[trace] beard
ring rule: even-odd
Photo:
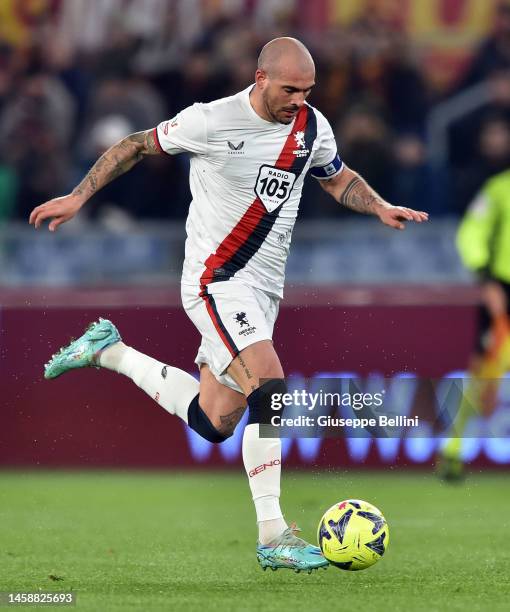
[[[264,91],[262,97],[266,111],[273,121],[279,123],[286,125],[292,123],[299,109],[295,106],[282,107],[272,102],[271,98]]]

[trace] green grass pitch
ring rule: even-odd
[[[354,472],[305,473],[285,472],[283,504],[287,519],[297,521],[307,539],[314,540],[316,525],[323,510],[342,498],[364,498],[383,510],[390,527],[390,544],[382,561],[363,572],[345,572],[332,567],[309,576],[284,570],[262,572],[255,561],[255,520],[246,479],[242,473],[46,472],[0,472],[0,591],[76,591],[78,610],[105,611],[116,610],[237,611],[310,610],[316,612],[340,610],[393,611],[492,611],[509,609],[510,525],[510,488],[507,474],[473,474],[463,486],[445,486],[426,473],[386,471],[378,473]]]

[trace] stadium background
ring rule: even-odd
[[[481,0],[365,0],[271,0],[179,1],[159,0],[27,1],[6,0],[0,4],[0,317],[1,329],[0,377],[4,420],[0,433],[0,464],[7,466],[164,466],[240,464],[240,433],[220,450],[210,448],[124,380],[106,373],[80,372],[50,383],[42,382],[42,365],[51,353],[91,320],[102,314],[118,322],[127,342],[163,361],[191,370],[198,336],[180,308],[177,288],[183,251],[184,220],[189,200],[187,157],[149,159],[92,198],[78,218],[53,235],[27,227],[27,215],[35,205],[71,189],[101,151],[129,132],[151,127],[196,100],[205,101],[233,93],[251,81],[258,49],[266,40],[281,34],[297,35],[309,45],[318,66],[317,85],[310,100],[326,114],[336,131],[341,156],[389,200],[431,212],[431,223],[398,233],[338,208],[311,179],[307,182],[289,261],[287,291],[276,333],[276,343],[287,373],[308,376],[344,373],[443,377],[465,369],[474,340],[478,291],[457,257],[453,240],[460,215],[485,179],[508,166],[510,158],[510,8],[504,3]],[[403,445],[386,454],[375,444],[360,454],[342,440],[328,450],[294,445],[288,451],[289,464],[373,465],[432,463],[436,441],[415,454]],[[478,465],[509,465],[510,453],[488,439],[468,454]]]

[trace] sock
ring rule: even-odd
[[[464,433],[467,425],[471,418],[481,413],[480,400],[481,400],[483,381],[479,378],[479,369],[474,369],[469,372],[470,377],[459,403],[458,411],[453,420],[448,433],[449,437],[445,442],[440,452],[446,457],[450,459],[460,460],[462,455],[462,446]]]
[[[450,437],[443,446],[442,452],[447,458],[460,459],[462,452],[462,442],[465,431],[471,417],[482,414],[487,416],[491,414],[496,406],[499,387],[502,379],[510,365],[510,338],[506,316],[503,321],[496,321],[493,326],[491,346],[481,358],[477,365],[470,370],[470,379],[460,404],[459,409],[449,433]]]
[[[153,399],[162,407],[170,413],[178,416],[187,423],[188,419],[188,410],[192,400],[199,394],[199,383],[194,377],[180,369],[166,365],[122,343],[118,342],[108,347],[99,354],[99,365],[103,367],[125,375],[130,378]]]
[[[243,462],[247,473],[256,511],[259,533],[259,542],[266,545],[285,530],[287,526],[282,514],[279,501],[280,493],[281,458],[281,442],[279,438],[259,438],[259,423],[247,424],[244,431],[242,448]]]
[[[263,521],[258,522],[259,534],[258,539],[261,544],[268,544],[276,538],[280,536],[288,527],[287,524],[282,515],[282,517],[275,519]]]

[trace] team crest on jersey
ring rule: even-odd
[[[303,130],[295,132],[294,137],[297,149],[292,152],[297,157],[305,157],[309,155],[309,149],[306,148],[305,138],[305,134]]]
[[[241,328],[245,326],[249,327],[249,323],[245,312],[239,312],[234,315],[234,320],[239,324]]]
[[[246,336],[255,333],[257,327],[250,325],[245,312],[239,312],[232,316],[234,320],[240,327],[239,335]]]
[[[228,154],[231,155],[244,155],[243,146],[244,148],[244,141],[239,142],[238,144],[234,144],[233,142],[229,141],[227,141],[227,142],[229,149]]]
[[[304,150],[305,146],[304,131],[297,131],[294,135],[295,140],[296,142],[296,146]]]

